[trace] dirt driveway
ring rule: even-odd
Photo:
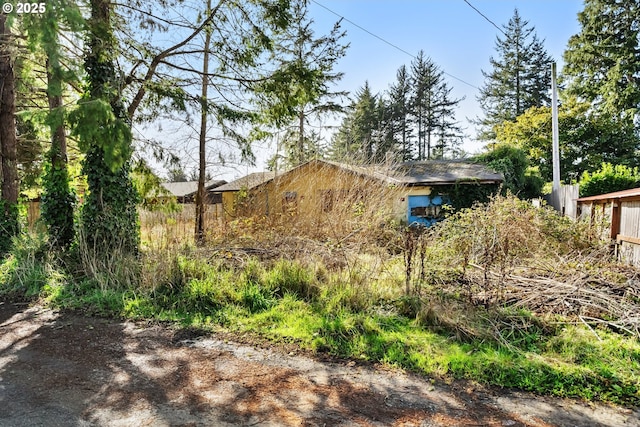
[[[232,342],[221,336],[198,337],[163,326],[113,321],[59,313],[46,309],[0,302],[0,426],[373,426],[551,426],[640,426],[640,411],[534,396],[529,394],[481,387],[464,382],[447,385],[404,373],[337,361],[322,361],[300,354],[291,348],[260,348]]]

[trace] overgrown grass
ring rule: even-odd
[[[628,405],[640,405],[640,344],[636,337],[613,329],[606,324],[588,326],[567,316],[543,314],[509,304],[507,300],[470,299],[469,289],[479,292],[454,262],[467,256],[468,263],[477,255],[457,229],[454,237],[461,250],[432,242],[425,246],[424,254],[413,259],[410,293],[406,294],[406,259],[401,252],[373,250],[349,253],[338,267],[311,255],[296,258],[274,257],[272,252],[262,259],[230,247],[197,249],[185,246],[142,251],[134,275],[118,267],[100,273],[112,276],[109,282],[99,275],[78,274],[82,261],[49,255],[44,238],[26,235],[0,265],[0,294],[7,298],[43,301],[51,306],[116,317],[154,319],[215,330],[249,334],[276,342],[294,343],[306,350],[365,361],[393,365],[444,380],[462,378],[505,387],[513,387],[538,393],[605,401]],[[531,254],[503,252],[498,260],[486,267],[518,271],[518,260]],[[559,242],[576,230],[562,221],[548,235]],[[555,254],[572,252],[558,243],[552,248]],[[530,232],[517,235],[524,239],[528,234],[544,240],[545,236]],[[576,245],[585,246],[584,240],[576,233]],[[527,210],[522,214],[531,223],[535,221]],[[328,242],[310,242],[321,247]]]

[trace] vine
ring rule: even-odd
[[[18,235],[20,227],[19,226],[19,218],[18,205],[0,199],[0,256],[3,256],[7,254],[11,248],[12,244],[12,237]]]
[[[73,216],[75,201],[75,194],[71,191],[69,183],[69,177],[66,162],[60,162],[52,161],[45,164],[45,175],[43,181],[43,192],[41,202],[41,214],[44,221],[48,228],[50,241],[55,247],[65,248],[69,246],[73,240],[74,236],[74,231]],[[59,148],[54,144],[51,149],[49,155],[49,159],[57,159],[61,156]]]
[[[437,193],[444,195],[448,195],[451,201],[450,206],[456,211],[466,208],[470,208],[476,203],[487,203],[489,199],[500,191],[500,184],[481,184],[476,180],[458,180],[453,184],[443,185],[437,187]]]
[[[121,85],[113,59],[117,44],[110,19],[111,3],[105,0],[91,0],[91,17],[88,22],[89,33],[84,66],[88,76],[88,87],[78,107],[69,117],[74,126],[74,132],[79,140],[79,147],[86,154],[81,171],[87,176],[88,192],[79,218],[83,239],[93,253],[108,253],[116,249],[128,253],[136,253],[139,245],[139,227],[136,207],[138,196],[131,179],[132,134],[130,121],[122,102]]]

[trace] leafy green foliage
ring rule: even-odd
[[[69,175],[66,167],[66,163],[61,166],[47,163],[45,167],[45,174],[43,182],[43,191],[41,199],[41,214],[49,230],[50,240],[54,246],[64,248],[69,246],[73,240],[74,236],[74,208],[76,200],[75,196],[70,189],[69,182]],[[51,157],[57,157],[58,154],[54,151],[56,147],[52,145],[52,149]]]
[[[640,187],[640,173],[638,168],[630,168],[623,165],[613,165],[609,163],[603,163],[600,169],[592,173],[584,172],[580,181],[580,197],[597,195],[639,187]]]
[[[122,95],[119,91],[120,83],[115,68],[114,59],[117,43],[114,37],[110,14],[112,6],[106,0],[97,0],[91,3],[91,17],[88,22],[89,33],[84,65],[88,76],[88,87],[76,110],[70,115],[74,134],[78,137],[80,149],[86,152],[82,171],[87,177],[88,191],[81,213],[80,224],[84,241],[90,253],[95,251],[107,253],[114,250],[136,253],[139,245],[139,230],[136,208],[138,197],[130,177],[131,140],[132,136],[129,118],[122,103]]]
[[[140,206],[149,211],[176,212],[180,209],[175,196],[174,196],[161,185],[161,180],[148,166],[144,160],[138,160],[132,171],[132,177],[133,183],[140,200]],[[184,177],[183,181],[187,181],[183,171],[174,168],[170,173],[181,172],[180,177]],[[171,181],[176,183],[176,180]]]
[[[98,147],[102,150],[106,164],[113,173],[123,167],[130,159],[132,152],[131,143],[132,137],[130,125],[123,117],[117,117],[110,100],[98,98],[81,101],[76,109],[70,114],[70,120],[73,127],[73,133],[78,139],[80,149],[85,152],[92,147]]]
[[[593,112],[588,104],[571,98],[559,107],[559,127],[561,178],[567,182],[577,180],[584,171],[593,172],[604,162],[636,166],[640,163],[635,153],[640,146],[640,141],[634,133],[633,125],[627,121],[615,121],[610,116]],[[524,149],[532,164],[539,168],[541,176],[547,181],[552,181],[551,107],[532,107],[512,122],[506,122],[495,127],[496,139],[499,143],[505,143]]]
[[[0,257],[1,257],[8,253],[11,248],[13,237],[18,235],[20,230],[19,223],[18,206],[6,200],[0,200]]]
[[[104,159],[102,148],[93,146],[86,154],[82,171],[86,174],[89,190],[81,211],[80,224],[84,231],[86,239],[90,246],[100,250],[108,251],[117,248],[127,251],[136,252],[139,244],[139,229],[137,221],[137,211],[138,195],[132,183],[128,163],[122,166],[114,172]]]
[[[529,168],[529,160],[524,150],[512,145],[506,144],[497,144],[489,151],[476,157],[477,161],[484,163],[492,169],[503,174],[505,179],[503,190],[508,191],[517,196],[523,198],[534,198],[540,196],[544,182],[535,169]]]

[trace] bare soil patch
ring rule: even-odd
[[[479,386],[468,382],[441,383],[422,377],[375,366],[366,366],[344,361],[319,359],[296,351],[295,347],[273,347],[242,344],[226,336],[205,336],[156,324],[125,322],[61,313],[47,309],[0,302],[0,426],[387,426],[640,426],[640,410],[539,396],[521,392]]]

